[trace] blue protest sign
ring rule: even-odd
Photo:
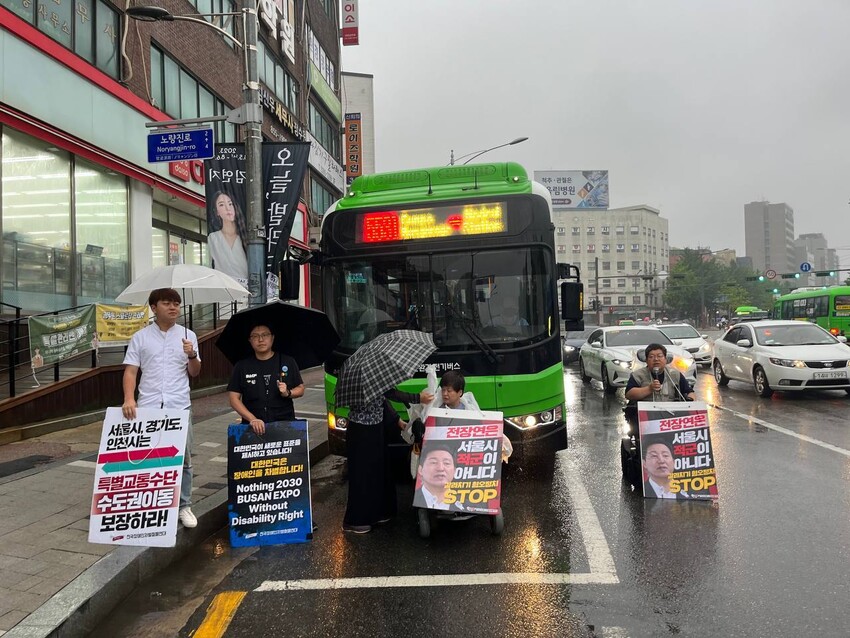
[[[308,430],[306,420],[267,423],[265,434],[257,436],[247,424],[233,424],[228,427],[228,514],[231,546],[238,547],[307,542],[312,539],[312,522]]]

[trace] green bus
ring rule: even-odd
[[[514,162],[440,167],[356,177],[343,198],[334,203],[323,217],[319,247],[325,310],[342,339],[324,368],[330,452],[344,455],[348,409],[334,405],[334,390],[340,365],[361,345],[379,334],[399,329],[415,329],[432,333],[438,349],[427,362],[436,365],[438,377],[447,370],[460,370],[466,378],[466,392],[473,392],[482,410],[500,410],[517,459],[567,447],[565,395],[560,332],[562,318],[568,330],[582,329],[582,288],[577,267],[556,264],[551,200],[547,189],[529,179],[525,169]],[[419,392],[425,385],[424,366],[414,378],[400,385],[401,390]]]
[[[835,335],[850,335],[850,286],[832,286],[827,288],[819,287],[802,288],[776,298],[774,308],[774,318],[783,319],[803,320],[815,323]]]

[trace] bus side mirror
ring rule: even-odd
[[[285,300],[298,300],[300,292],[301,265],[298,261],[290,260],[285,260],[280,263],[280,299]]]
[[[579,282],[564,282],[560,284],[561,300],[561,319],[565,321],[565,329],[568,331],[580,331],[584,330],[583,310],[583,284]]]

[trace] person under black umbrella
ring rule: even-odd
[[[242,419],[242,423],[249,424],[256,435],[264,435],[266,423],[281,421],[291,421],[296,418],[294,408],[293,399],[303,396],[305,389],[298,366],[294,359],[287,355],[273,350],[274,334],[268,326],[259,323],[251,329],[248,339],[254,354],[237,362],[227,387],[229,403]]]

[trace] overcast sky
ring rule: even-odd
[[[374,74],[376,133],[376,169],[380,171],[447,164],[452,148],[458,156],[528,135],[528,142],[489,153],[486,160],[517,160],[530,171],[546,169],[609,169],[611,208],[644,203],[658,208],[669,221],[671,246],[733,248],[744,254],[743,206],[752,200],[786,201],[795,211],[795,233],[823,232],[847,266],[850,260],[850,0],[471,0],[360,0],[360,46],[343,48],[343,70]]]

